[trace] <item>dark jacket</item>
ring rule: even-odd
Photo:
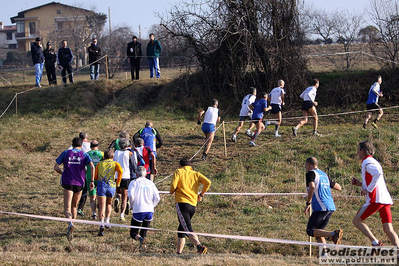
[[[90,44],[92,45],[88,47],[89,60],[89,64],[94,63],[92,62],[98,61],[95,63],[99,63],[101,62],[96,60],[99,60],[101,57],[101,49],[98,45]]]
[[[57,60],[57,55],[54,50],[55,49],[45,49],[43,52],[45,60],[45,65],[48,66],[54,66]]]
[[[63,65],[65,66],[69,65],[73,60],[73,56],[72,52],[69,47],[64,48],[60,47],[62,48],[59,48],[57,57],[58,65],[59,63],[62,67]]]
[[[39,63],[43,63],[44,61],[44,57],[43,52],[41,46],[39,46],[36,42],[32,44],[31,49],[32,60],[34,65]]]
[[[135,59],[140,58],[141,60],[142,54],[141,43],[140,43],[136,41],[135,44],[132,40],[132,42],[128,43],[127,48],[127,55],[129,58],[133,58]]]
[[[155,41],[150,41],[147,46],[147,57],[150,58],[159,58],[159,54],[162,52],[162,48],[160,42],[157,40],[153,40]]]

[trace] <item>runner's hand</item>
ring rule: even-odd
[[[197,124],[200,125],[201,125],[201,120],[197,120]]]
[[[310,208],[311,205],[307,205],[305,208],[304,212],[306,216],[309,212]]]

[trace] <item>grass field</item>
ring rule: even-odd
[[[159,97],[168,97],[168,92],[155,93],[172,79],[144,80],[139,82],[121,81],[80,82],[63,87],[42,88],[22,95],[18,103],[20,110],[18,116],[9,113],[0,120],[1,133],[0,148],[0,210],[58,217],[63,217],[63,198],[58,176],[53,169],[54,161],[62,151],[68,148],[73,137],[83,130],[87,131],[90,139],[97,139],[100,143],[100,149],[105,149],[121,130],[128,130],[131,135],[143,126],[146,120],[151,120],[164,138],[164,146],[160,149],[157,181],[170,174],[178,167],[178,161],[183,157],[191,157],[201,146],[204,140],[201,130],[194,119],[195,111],[185,113],[164,105]],[[227,142],[228,157],[224,157],[222,130],[217,132],[208,160],[204,162],[197,157],[193,159],[193,168],[203,173],[212,180],[211,192],[306,192],[304,161],[308,156],[317,156],[321,168],[342,185],[342,192],[334,193],[337,210],[327,228],[333,230],[339,228],[344,230],[343,244],[354,245],[369,245],[369,241],[355,229],[351,221],[364,200],[360,198],[350,198],[343,195],[359,196],[360,190],[349,185],[352,176],[360,177],[360,162],[356,157],[357,142],[370,139],[377,147],[376,157],[383,166],[389,190],[394,198],[399,198],[398,150],[399,142],[398,112],[394,109],[386,112],[380,124],[380,129],[361,130],[364,114],[320,119],[321,138],[311,137],[311,126],[307,125],[299,131],[299,136],[295,138],[291,135],[291,128],[298,120],[285,120],[281,130],[282,137],[276,140],[270,128],[258,138],[259,147],[249,147],[247,137],[241,131],[237,143]],[[182,256],[174,256],[176,235],[161,231],[148,233],[149,249],[144,253],[132,253],[138,244],[130,239],[128,230],[114,227],[106,232],[105,237],[97,237],[98,226],[77,224],[73,242],[66,241],[66,223],[4,215],[0,215],[0,238],[1,252],[0,263],[7,265],[55,264],[72,265],[80,264],[95,265],[99,264],[118,265],[129,263],[151,265],[300,265],[317,264],[317,248],[314,248],[312,259],[308,257],[308,246],[289,245],[203,237],[199,238],[209,249],[209,255],[198,257],[193,247],[186,247]],[[304,200],[301,196],[214,196],[208,195],[198,206],[193,221],[194,230],[198,232],[250,236],[307,241],[306,226],[308,218],[303,214]],[[165,230],[176,230],[178,224],[172,196],[162,194],[160,203],[156,209],[152,227]],[[377,214],[366,221],[382,242],[389,243],[383,231]],[[2,111],[15,92],[26,87],[5,87],[0,90]],[[397,222],[399,209],[395,203],[392,208],[394,227],[398,230]],[[142,95],[155,95],[148,105],[142,103]],[[226,132],[228,139],[236,124],[226,123]],[[170,179],[158,185],[159,190],[168,190]],[[319,103],[319,113],[327,113],[326,103]],[[114,212],[111,218],[111,223],[121,223]],[[89,205],[86,204],[84,219],[88,219]],[[289,115],[300,115],[300,111],[290,110]],[[225,121],[237,120],[237,117],[224,117]],[[227,103],[220,102],[221,109]],[[126,224],[130,222],[129,214]]]

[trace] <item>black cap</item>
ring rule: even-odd
[[[137,36],[133,36],[132,39],[136,38],[137,40]]]
[[[51,42],[47,42],[46,46],[47,44],[47,46],[51,46]]]
[[[37,41],[41,41],[41,38],[40,37],[36,37],[35,41],[36,40]]]

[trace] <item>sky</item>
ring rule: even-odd
[[[139,25],[141,25],[142,37],[148,36],[151,26],[155,24],[159,24],[159,19],[155,16],[155,12],[163,13],[172,6],[182,1],[182,0],[122,0],[115,0],[111,1],[107,0],[89,0],[79,2],[76,0],[56,0],[64,4],[81,6],[83,2],[83,7],[88,9],[95,4],[96,11],[104,13],[108,15],[108,7],[111,11],[111,27],[123,26],[127,26],[131,28],[134,34],[139,35]],[[340,9],[346,9],[352,12],[363,12],[369,5],[369,0],[298,0],[300,1],[312,5],[317,9],[331,10]],[[11,25],[10,17],[16,16],[21,11],[45,4],[52,2],[51,0],[47,1],[39,0],[15,0],[10,4],[2,4],[0,10],[0,21],[3,21],[5,25]]]

